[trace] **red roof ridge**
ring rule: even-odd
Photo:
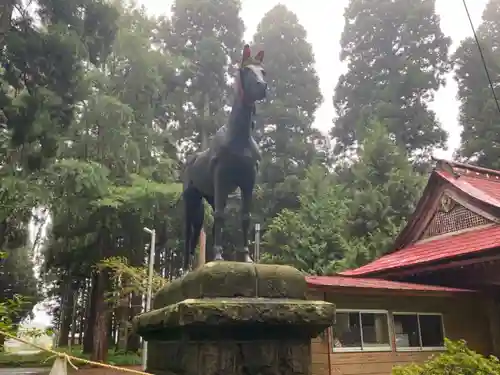
[[[495,176],[495,180],[500,181],[500,171],[496,170],[464,163],[457,162],[444,159],[433,158],[437,163],[436,170],[443,170],[452,173],[457,177],[463,174],[469,174],[469,172],[476,172],[476,177],[482,178],[486,178],[490,179],[490,175]]]
[[[500,200],[494,196],[488,191],[484,189],[480,188],[479,182],[477,180],[477,186],[473,185],[473,181],[467,179],[468,176],[463,178],[459,178],[451,176],[449,172],[445,171],[438,170],[434,172],[450,183],[461,191],[476,199],[496,207],[500,207]],[[484,180],[492,182],[500,182],[485,178]],[[477,177],[474,176],[474,182]]]

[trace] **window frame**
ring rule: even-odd
[[[333,330],[331,330],[330,336],[332,339],[330,344],[332,352],[336,353],[363,352],[388,352],[392,351],[393,347],[392,342],[393,331],[391,326],[391,322],[390,315],[388,310],[378,309],[336,309],[336,313],[358,313],[361,324],[360,329],[361,347],[334,347],[334,339]],[[361,314],[382,314],[386,315],[388,332],[389,342],[387,345],[363,347],[363,324]]]
[[[443,313],[425,312],[401,311],[393,311],[392,314],[392,322],[393,328],[395,325],[394,317],[397,315],[408,315],[417,317],[417,323],[420,347],[398,347],[396,343],[395,336],[394,332],[394,346],[396,352],[414,352],[437,351],[442,351],[446,350],[445,346],[431,347],[422,345],[422,335],[420,321],[420,316],[439,316],[441,320],[441,327],[443,335],[443,339],[446,338],[445,330],[444,317]]]

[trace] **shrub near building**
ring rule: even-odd
[[[462,375],[493,375],[500,374],[500,361],[495,356],[485,357],[467,348],[465,341],[452,342],[446,339],[446,351],[439,355],[434,356],[428,361],[422,365],[414,364],[394,368],[392,372],[393,375]]]

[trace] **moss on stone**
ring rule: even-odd
[[[174,280],[157,293],[153,302],[153,308],[158,309],[188,299],[227,297],[240,297],[285,298],[302,299],[306,298],[307,285],[303,274],[292,267],[281,265],[270,265],[222,261],[224,262],[210,262],[180,279]]]
[[[241,325],[257,325],[261,324],[270,325],[300,325],[329,326],[334,321],[335,313],[335,308],[333,304],[323,301],[311,301],[284,299],[245,298],[216,298],[212,299],[188,299],[178,303],[140,315],[133,320],[134,329],[140,334],[158,330],[165,331],[172,330],[192,325],[236,326]]]
[[[155,295],[152,303],[153,309],[158,309],[169,305],[174,304],[184,299],[182,288],[182,279],[176,279],[170,282],[159,291]]]
[[[182,286],[184,298],[201,298],[224,297],[252,297],[257,296],[256,273],[254,264],[237,262],[220,261],[218,262],[210,262],[196,270],[187,274],[182,280]]]
[[[269,298],[281,298],[304,299],[306,298],[307,286],[304,275],[299,271],[292,267],[284,265],[260,264],[255,265],[257,281],[257,293],[258,297]]]

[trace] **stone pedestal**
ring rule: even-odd
[[[138,316],[133,321],[134,328],[148,343],[148,372],[160,375],[311,375],[311,339],[333,324],[335,312],[334,305],[323,301],[306,301],[307,287],[304,276],[297,270],[289,266],[255,264],[231,262],[211,262],[166,286],[155,296],[152,311]]]

